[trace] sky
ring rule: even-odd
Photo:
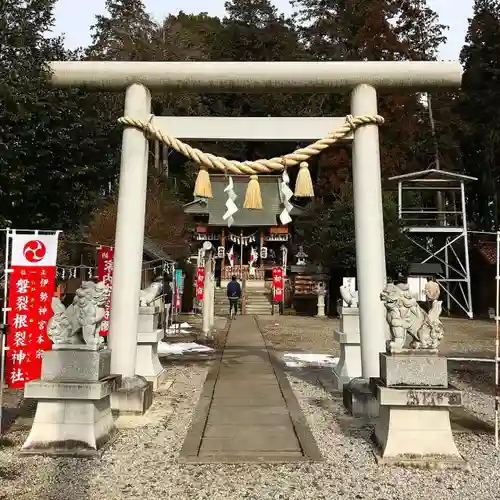
[[[71,49],[88,45],[90,41],[90,26],[94,24],[96,15],[104,13],[105,0],[58,0],[55,12],[56,23],[53,33],[58,36],[64,33],[67,47]],[[448,37],[448,43],[440,51],[441,60],[456,60],[463,45],[465,35],[468,25],[468,20],[471,16],[473,0],[427,0],[429,6],[439,14],[441,23],[449,26]],[[143,0],[147,10],[156,20],[161,20],[169,14],[176,14],[181,10],[187,13],[207,12],[210,14],[220,16],[224,14],[224,0]],[[274,5],[282,12],[290,11],[289,0],[274,0]]]

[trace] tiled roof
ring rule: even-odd
[[[234,216],[234,226],[246,227],[251,226],[277,226],[277,217],[283,209],[279,187],[281,176],[260,176],[259,181],[263,206],[263,210],[250,210],[242,207],[248,182],[248,176],[232,176],[234,184],[234,190],[237,197],[235,202],[239,209]],[[211,180],[213,199],[198,199],[185,206],[185,213],[209,216],[208,224],[216,226],[223,226],[228,224],[222,218],[226,210],[227,194],[223,192],[227,185],[227,181],[224,175],[210,175]],[[295,207],[291,215],[296,214],[301,210]]]
[[[171,262],[174,262],[174,259],[165,253],[158,243],[157,243],[152,239],[147,236],[144,236],[143,252],[152,260],[163,260]]]

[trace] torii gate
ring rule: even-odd
[[[324,92],[351,91],[351,113],[355,116],[377,114],[377,89],[395,89],[428,90],[434,88],[457,89],[461,85],[462,69],[458,62],[189,62],[61,62],[50,62],[54,87],[85,87],[89,89],[126,92],[124,116],[140,120],[152,120],[157,128],[167,134],[194,139],[295,140],[324,137],[338,124],[338,118],[259,118],[257,127],[255,118],[151,117],[151,97],[148,89],[167,89],[171,91],[212,92]],[[133,389],[142,387],[135,374],[138,314],[146,193],[148,140],[143,131],[130,126],[124,129],[120,173],[110,333],[109,342],[112,352],[111,371],[123,376],[124,386]],[[362,371],[363,378],[377,377],[379,373],[379,352],[384,351],[387,330],[384,308],[378,296],[385,285],[386,274],[378,125],[372,124],[355,130],[353,140],[353,178],[357,272],[359,288]]]

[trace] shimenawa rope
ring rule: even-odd
[[[150,122],[125,116],[118,119],[120,125],[138,128],[153,138],[158,140],[168,146],[208,169],[215,169],[236,174],[245,174],[252,175],[260,173],[269,173],[275,171],[281,171],[286,168],[295,166],[315,155],[339,141],[361,126],[371,124],[381,125],[385,122],[381,115],[364,115],[355,117],[347,116],[344,124],[324,138],[318,140],[304,148],[300,148],[286,155],[269,159],[249,160],[242,162],[231,160],[204,152],[187,144],[172,136],[165,134]]]
[[[164,133],[154,126],[151,119],[147,121],[124,116],[117,120],[121,125],[136,128],[142,131],[149,137],[157,140],[201,165],[195,188],[195,195],[211,198],[212,194],[209,176],[207,170],[219,170],[225,173],[244,174],[251,176],[249,185],[251,197],[247,195],[244,208],[262,209],[262,204],[256,174],[263,173],[279,172],[287,168],[300,165],[301,167],[297,178],[295,196],[309,197],[314,196],[311,178],[306,161],[350,134],[358,128],[365,125],[381,125],[385,122],[381,115],[361,115],[355,117],[348,115],[344,124],[324,138],[318,140],[304,148],[300,148],[281,157],[240,162],[204,152],[185,143],[174,137]]]

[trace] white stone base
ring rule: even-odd
[[[21,453],[25,454],[65,456],[94,456],[109,440],[115,431],[110,405],[110,394],[118,384],[119,378],[111,376],[102,381],[89,383],[46,382],[38,380],[26,384],[25,397],[38,399],[36,412],[31,430],[27,439],[21,449]]]
[[[163,339],[164,334],[162,330],[157,330],[150,333],[138,333],[137,341],[136,374],[145,378],[149,381],[153,381],[153,389],[156,390],[155,382],[163,370],[163,366],[162,366],[158,356],[158,342]]]
[[[453,390],[425,389],[392,389],[378,386],[377,398],[380,404],[379,418],[375,428],[374,438],[378,448],[378,458],[380,462],[423,465],[429,465],[433,463],[465,463],[456,446],[452,435],[449,411],[449,406],[461,406],[461,396],[460,391]]]
[[[361,361],[360,338],[359,333],[351,333],[351,334],[335,331],[334,336],[335,340],[340,343],[340,351],[341,353],[339,361],[333,371],[334,379],[334,383],[337,389],[342,390],[344,385],[348,383],[355,378],[361,377]]]

